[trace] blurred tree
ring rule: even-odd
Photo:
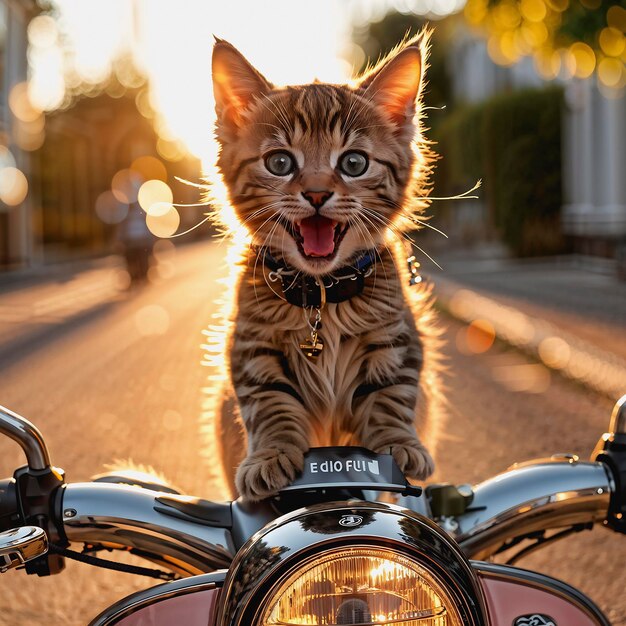
[[[609,87],[620,88],[626,86],[626,11],[623,0],[467,0],[464,12],[468,22],[488,36],[488,52],[494,61],[502,65],[513,65],[523,56],[533,55],[536,68],[543,77],[549,79],[561,75],[587,78],[595,72],[601,84]]]

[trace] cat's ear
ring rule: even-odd
[[[234,46],[227,42],[216,38],[216,42],[213,49],[212,64],[212,73],[214,94],[218,119],[223,122],[229,122],[236,125],[240,123],[243,111],[250,106],[255,99],[268,93],[273,87],[245,58]]]
[[[392,121],[402,130],[412,125],[423,81],[423,71],[428,48],[428,33],[423,33],[399,47],[391,53],[361,79],[358,88],[363,91],[366,97],[382,108]]]

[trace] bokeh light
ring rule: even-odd
[[[598,74],[602,83],[610,87],[623,87],[626,81],[625,80],[626,73],[625,72],[624,65],[619,59],[613,58],[605,58],[600,61],[598,68]]]
[[[16,163],[15,159],[12,153],[9,148],[3,145],[0,145],[0,169],[8,167],[15,167]]]
[[[33,46],[40,48],[49,48],[56,44],[58,40],[58,31],[56,22],[52,16],[48,15],[39,15],[32,19],[28,26],[27,32],[29,43]]]
[[[122,222],[127,216],[129,211],[129,207],[128,203],[120,201],[111,190],[107,190],[99,195],[95,204],[95,212],[102,221],[107,224],[117,224]]]
[[[162,217],[171,211],[174,207],[172,206],[173,198],[173,192],[167,184],[161,180],[152,179],[147,181],[141,185],[138,194],[138,201],[142,209],[149,215],[155,217]]]
[[[492,378],[503,386],[509,391],[514,392],[522,392],[539,394],[544,392],[550,387],[551,381],[550,371],[540,364],[513,364],[494,367],[492,371]]]
[[[12,87],[8,100],[11,111],[16,118],[23,122],[35,122],[41,115],[43,111],[34,105],[30,96],[28,83],[24,82],[20,82]]]
[[[133,203],[137,201],[138,192],[143,182],[142,178],[137,172],[130,169],[121,169],[113,176],[111,184],[112,192],[117,200],[124,203],[129,204]]]
[[[487,352],[493,345],[496,335],[493,324],[487,320],[483,319],[476,319],[469,324],[466,328],[460,330],[457,336],[457,346],[462,353],[467,354],[481,354]]]
[[[162,424],[166,431],[176,431],[180,429],[182,425],[183,421],[182,415],[178,412],[171,409],[167,409],[164,413],[162,417]]]
[[[541,359],[547,366],[556,369],[563,369],[568,365],[571,355],[571,349],[568,343],[561,338],[552,336],[543,339],[538,346],[538,352]]]
[[[151,233],[155,236],[165,238],[170,237],[176,233],[180,224],[180,215],[174,206],[170,205],[169,210],[165,213],[158,215],[154,215],[148,214],[146,218],[146,224]]]
[[[135,325],[140,335],[147,336],[163,335],[168,331],[170,324],[170,316],[166,309],[159,305],[153,304],[142,307],[136,312],[134,317]]]
[[[5,167],[0,170],[0,200],[9,206],[15,206],[23,202],[27,195],[28,191],[28,183],[26,177],[22,171],[14,167]]]
[[[582,42],[576,42],[570,46],[568,53],[567,60],[568,67],[570,74],[579,78],[588,78],[594,72],[596,65],[596,58],[593,49],[588,45]]]
[[[584,8],[567,0],[468,0],[464,10],[467,21],[486,35],[489,57],[499,65],[509,66],[519,61],[522,56],[533,56],[536,71],[546,80],[575,78],[586,79],[596,73],[597,80],[604,96],[613,97],[604,88],[620,89],[626,86],[626,39],[624,33],[626,29],[626,9],[615,4],[604,10],[601,0],[580,0]],[[582,11],[589,11],[584,22]]]
[[[167,170],[163,163],[158,159],[150,155],[147,155],[136,158],[132,163],[130,169],[136,172],[146,181],[154,179],[166,182],[168,178]]]

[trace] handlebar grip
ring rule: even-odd
[[[0,481],[0,532],[12,529],[22,524],[22,520],[19,511],[19,507],[16,482],[14,478],[8,478]]]

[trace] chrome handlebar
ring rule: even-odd
[[[579,462],[572,459],[548,459],[519,465],[476,486],[472,504],[465,514],[456,518],[458,525],[455,537],[468,558],[483,560],[494,554],[506,541],[532,532],[604,521],[606,517],[613,486],[612,480],[602,463]],[[63,527],[68,541],[134,549],[142,553],[162,556],[161,563],[182,574],[195,574],[227,567],[237,550],[231,529],[214,527],[165,515],[155,508],[156,499],[163,494],[145,489],[116,484],[79,483],[66,485],[62,495]]]
[[[50,467],[50,459],[48,451],[40,431],[30,422],[24,418],[4,407],[0,405],[0,432],[8,436],[18,443],[24,452],[27,460],[28,466],[33,470],[44,470]]]
[[[510,539],[527,535],[538,531],[567,528],[575,525],[602,522],[606,519],[612,494],[615,488],[612,478],[603,463],[581,462],[572,457],[556,457],[515,465],[509,470],[474,487],[474,498],[469,509],[455,520],[458,524],[455,537],[469,558],[484,560],[491,556]]]
[[[225,528],[219,528],[163,514],[156,509],[156,498],[167,494],[137,487],[117,484],[97,483],[75,483],[64,486],[61,495],[61,511],[64,534],[70,542],[129,548],[144,554],[160,558],[161,564],[183,575],[191,575],[209,572],[228,567],[235,553],[231,532]]]

